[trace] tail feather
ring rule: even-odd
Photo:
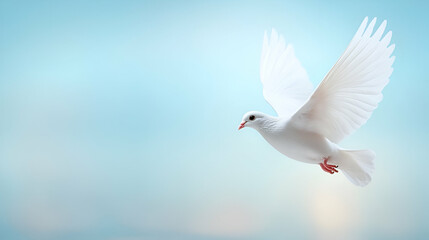
[[[360,186],[366,186],[370,182],[375,168],[374,165],[375,153],[370,150],[341,150],[339,156],[339,167],[347,178],[350,181],[354,184]]]

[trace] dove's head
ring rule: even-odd
[[[267,119],[267,115],[263,113],[255,111],[251,111],[243,115],[242,121],[239,126],[238,130],[239,130],[245,127],[250,127],[258,130],[266,121]]]

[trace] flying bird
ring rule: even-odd
[[[385,19],[374,32],[376,17],[369,24],[366,16],[345,51],[314,91],[312,85],[304,69],[294,53],[293,47],[285,42],[284,38],[273,29],[269,40],[266,31],[264,38],[260,66],[260,78],[263,85],[263,96],[279,116],[272,116],[256,111],[252,111],[244,114],[239,129],[250,127],[255,129],[277,150],[288,157],[302,162],[319,165],[322,170],[330,174],[338,173],[338,168],[354,185],[365,186],[370,182],[373,174],[375,153],[370,150],[352,150],[341,148],[338,144],[343,138],[349,135],[366,123],[382,98],[382,90],[386,86],[393,71],[392,65],[395,59],[392,55],[395,45],[390,45],[392,34],[391,30],[383,36],[387,23]]]

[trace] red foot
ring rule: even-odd
[[[331,174],[335,173],[334,172],[325,167],[326,166],[322,163],[318,164],[321,166],[322,170]]]
[[[324,158],[324,162],[319,164],[324,171],[329,173],[331,174],[335,174],[333,173],[338,172],[338,171],[339,170],[335,169],[339,167],[336,165],[332,165],[327,163],[327,161],[330,159],[328,158]]]

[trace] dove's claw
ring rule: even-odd
[[[323,170],[328,173],[333,174],[334,172],[330,169],[326,167],[323,163],[320,163],[320,165],[322,169]]]
[[[338,173],[338,170],[335,168],[338,168],[338,165],[332,165],[327,163],[327,161],[330,159],[328,158],[324,158],[324,162],[319,164],[324,171],[329,173],[331,174]]]

